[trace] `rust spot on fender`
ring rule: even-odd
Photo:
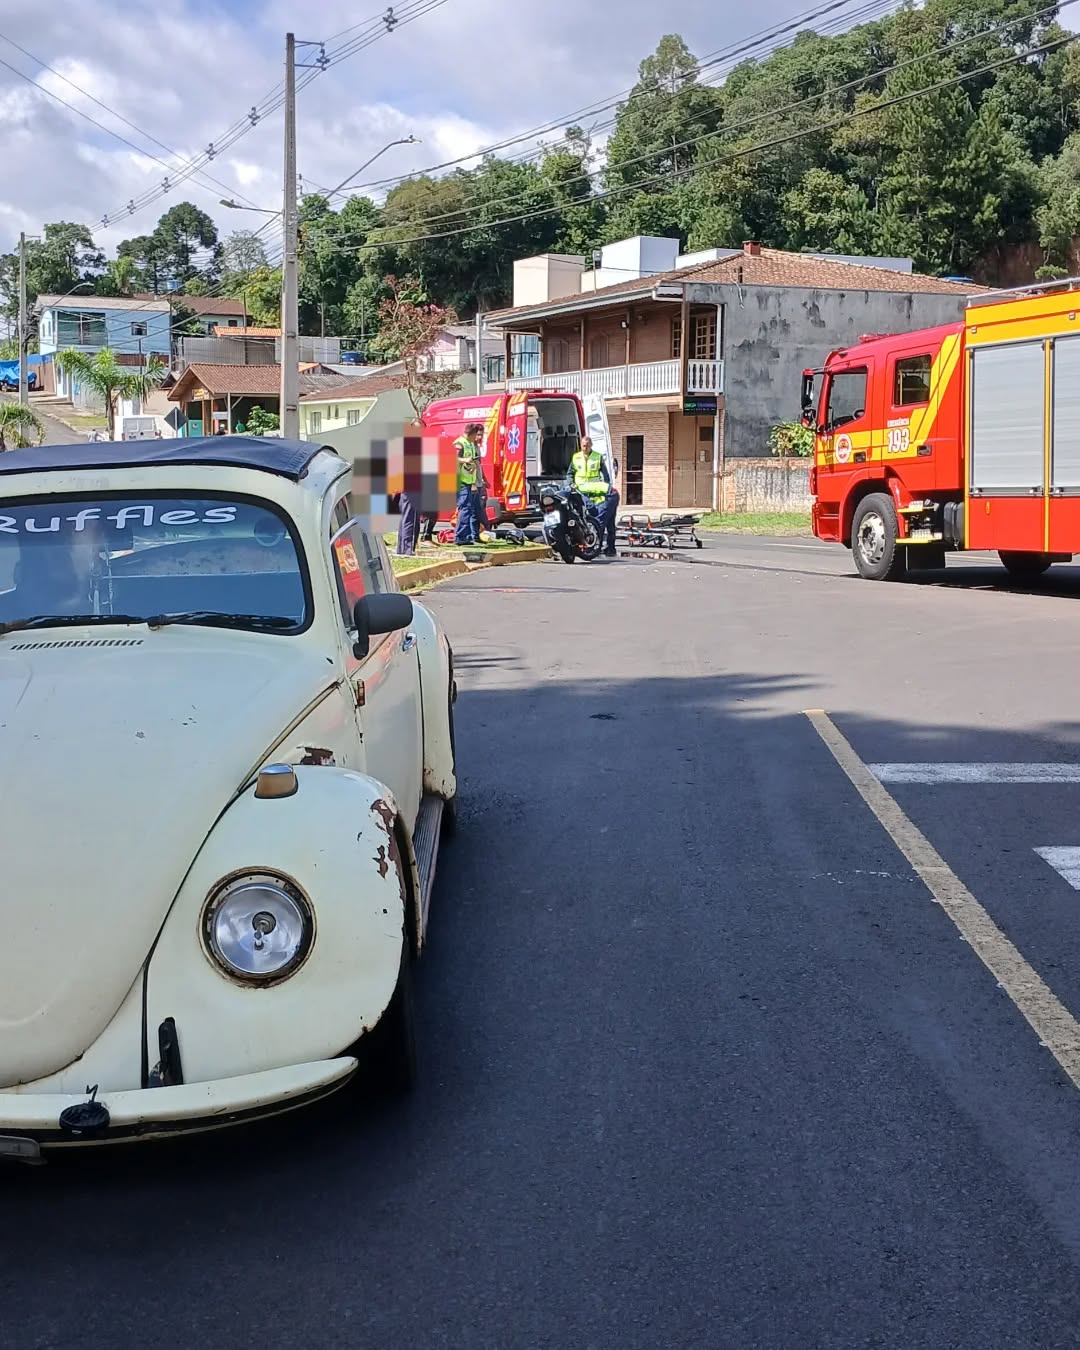
[[[387,857],[387,851],[385,845],[380,845],[374,859],[378,868],[381,877],[385,877],[389,869],[389,863]]]
[[[394,812],[387,802],[380,798],[374,801],[370,808],[371,812],[381,822],[381,826],[387,834],[393,838]]]

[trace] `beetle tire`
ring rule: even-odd
[[[1012,551],[999,551],[998,558],[1010,576],[1018,580],[1033,580],[1043,575],[1052,564],[1052,560],[1044,554],[1034,552]]]
[[[886,492],[867,495],[857,506],[852,524],[851,545],[854,562],[859,573],[864,579],[880,581],[894,581],[903,579],[907,571],[906,549],[897,545],[898,519],[893,499]]]

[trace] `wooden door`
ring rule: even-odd
[[[674,412],[671,419],[670,504],[675,509],[710,509],[712,502],[712,419],[691,417]]]

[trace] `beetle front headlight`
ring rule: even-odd
[[[283,980],[295,972],[307,957],[314,937],[313,915],[307,899],[293,883],[275,874],[248,874],[234,877],[221,884],[209,897],[203,915],[203,935],[206,947],[213,961],[229,976],[252,983],[267,984]]]

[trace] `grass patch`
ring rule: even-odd
[[[441,545],[426,549],[410,557],[402,557],[391,551],[390,556],[395,574],[405,573],[419,568],[448,561],[463,559],[466,553],[480,552],[488,554],[511,554],[523,552],[522,546],[505,541],[500,541],[496,543],[486,544],[481,543],[467,548],[450,545]],[[391,549],[396,541],[396,537],[387,537],[387,542]],[[526,548],[535,548],[534,544]]]
[[[72,414],[64,417],[63,421],[76,429],[82,430],[107,429],[107,418],[102,415],[88,415]]]
[[[809,535],[812,531],[810,514],[773,512],[755,513],[710,513],[703,516],[699,523],[699,530],[723,532],[768,535]]]

